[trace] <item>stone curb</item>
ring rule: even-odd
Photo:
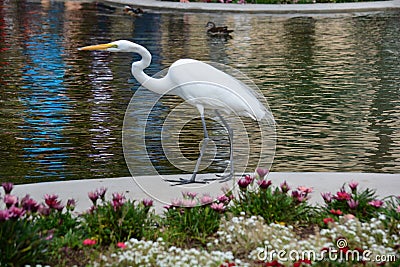
[[[321,14],[338,13],[361,12],[387,11],[400,9],[400,0],[371,2],[337,3],[327,3],[305,4],[233,4],[213,3],[193,2],[185,3],[165,1],[155,0],[108,0],[104,1],[111,4],[124,5],[131,5],[135,7],[140,7],[145,9],[171,11],[196,12],[216,12],[247,13],[272,14]]]

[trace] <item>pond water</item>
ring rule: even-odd
[[[276,120],[276,152],[271,171],[312,171],[400,173],[400,12],[380,12],[365,14],[343,14],[319,16],[275,16],[239,14],[175,13],[148,12],[139,18],[126,17],[120,10],[110,13],[92,4],[73,1],[0,1],[0,180],[24,183],[65,179],[78,179],[127,176],[129,172],[124,159],[121,136],[124,115],[132,96],[139,86],[130,73],[130,64],[139,57],[131,54],[99,52],[85,53],[76,49],[86,45],[107,42],[118,39],[130,39],[147,47],[153,56],[152,65],[145,71],[150,75],[156,74],[180,58],[192,58],[225,64],[243,72],[259,87],[267,100]],[[202,136],[201,123],[185,128],[189,138],[182,139],[187,157],[196,155]],[[209,20],[221,25],[226,25],[235,30],[230,39],[210,38],[205,34],[205,25]],[[166,173],[181,173],[164,159],[162,149],[154,145],[152,150],[157,170]],[[221,162],[226,161],[226,153],[208,168],[207,172],[221,171]],[[161,115],[149,124],[158,126],[163,119]],[[211,126],[211,134],[222,131]],[[222,139],[221,146],[226,145],[226,139]],[[159,113],[168,112],[161,108]],[[161,106],[171,104],[162,102]]]

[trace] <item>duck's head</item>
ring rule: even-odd
[[[207,23],[206,26],[207,29],[210,29],[215,27],[215,23],[210,21],[210,22]]]
[[[132,11],[134,11],[132,7],[127,5],[123,7],[125,8],[122,10],[126,13],[130,11],[134,12]]]

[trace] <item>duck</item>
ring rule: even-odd
[[[208,22],[206,26],[207,28],[207,33],[213,36],[228,36],[231,32],[232,34],[233,30],[229,30],[227,26],[223,26],[217,27],[216,26],[214,22]]]
[[[136,17],[137,16],[138,16],[144,13],[144,12],[140,7],[138,8],[134,8],[130,6],[126,5],[123,10],[124,12],[124,14]]]

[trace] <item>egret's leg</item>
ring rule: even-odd
[[[185,179],[181,178],[180,181],[172,180],[166,180],[171,182],[175,182],[178,183],[174,185],[182,184],[199,183],[207,183],[207,181],[196,181],[196,178],[199,167],[201,163],[202,157],[205,151],[207,145],[209,141],[209,138],[206,125],[206,124],[203,113],[202,115],[201,113],[201,120],[203,128],[204,133],[204,137],[203,142],[201,146],[200,153],[198,158],[192,175],[190,179]]]
[[[204,137],[203,142],[201,147],[199,156],[196,163],[190,182],[194,182],[200,165],[201,163],[202,156],[203,156],[207,145],[209,141],[209,138],[205,121],[204,116],[205,115],[201,115],[201,119],[204,133]]]
[[[215,110],[216,113],[221,120],[228,133],[230,146],[230,173],[226,175],[219,175],[219,176],[221,179],[222,177],[221,182],[224,182],[230,180],[234,175],[234,168],[233,149],[233,131],[230,127],[229,125],[223,117],[218,111],[219,110]]]

